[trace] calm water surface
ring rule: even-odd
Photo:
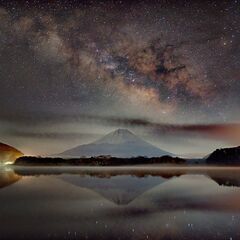
[[[151,167],[51,167],[0,167],[0,239],[130,239],[218,239],[231,240],[240,239],[240,168],[191,167],[191,168],[155,166]]]

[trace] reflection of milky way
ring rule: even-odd
[[[174,1],[172,3],[149,1],[128,3],[123,1],[108,3],[93,1],[88,4],[75,4],[71,1],[60,4],[48,1],[43,5],[38,1],[21,5],[13,1],[8,1],[0,7],[0,72],[1,84],[0,95],[1,104],[0,121],[14,120],[13,128],[18,127],[18,119],[22,118],[31,123],[45,122],[44,116],[49,117],[49,112],[60,118],[65,113],[70,117],[64,123],[74,119],[74,115],[95,113],[99,115],[131,118],[148,119],[160,122],[182,123],[235,122],[239,120],[239,113],[235,110],[239,105],[239,45],[239,26],[238,1],[232,1],[215,3],[195,1],[180,4]],[[97,130],[101,126],[101,122],[93,123]],[[9,134],[8,129],[3,130]]]

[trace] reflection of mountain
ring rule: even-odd
[[[213,172],[214,171],[209,171],[207,174],[210,178],[220,185],[223,186],[227,186],[232,187],[230,186],[240,187],[240,177],[239,172],[236,168],[229,171],[225,170]]]
[[[192,209],[204,211],[209,208],[212,209],[216,209],[220,211],[225,203],[224,201],[216,201],[215,197],[218,196],[221,198],[227,190],[223,188],[219,188],[217,183],[207,176],[195,174],[183,175],[177,178],[165,179],[158,177],[136,178],[132,176],[128,176],[124,175],[110,178],[104,178],[69,176],[60,176],[66,182],[71,183],[82,188],[89,189],[105,198],[106,199],[118,205],[128,205],[128,213],[132,214],[136,217],[139,213],[146,215],[159,212]],[[232,206],[231,204],[227,204],[227,208],[231,209],[232,207],[239,209],[239,205]],[[117,214],[111,217],[120,217],[119,212]]]
[[[162,173],[170,178],[176,169],[169,168],[164,170],[159,168],[159,177],[138,177],[121,174],[113,169],[102,172],[102,168],[82,168],[82,176],[79,169],[71,168],[69,173],[69,168],[54,168],[53,174],[59,175],[45,176],[40,174],[45,173],[51,174],[51,168],[43,167],[41,171],[36,167],[32,168],[26,167],[24,172],[30,176],[31,172],[36,177],[29,177],[22,180],[22,184],[16,184],[8,189],[0,190],[0,198],[1,206],[0,210],[1,228],[1,236],[5,239],[13,239],[24,234],[27,239],[63,238],[76,239],[84,239],[87,235],[89,239],[116,239],[120,236],[125,239],[224,239],[239,230],[238,216],[240,212],[240,190],[222,187],[208,177],[198,173],[184,175],[166,180],[160,177]],[[206,234],[206,230],[210,232],[216,229],[223,229],[222,225],[227,226],[221,234],[222,238]],[[212,176],[227,176],[226,170],[219,173],[219,169],[211,170]],[[151,174],[147,169],[142,169],[140,174],[145,175]],[[45,234],[50,232],[59,234],[54,236]],[[184,232],[191,233],[190,235],[183,235]],[[110,172],[118,175],[112,177]],[[21,167],[13,167],[20,171]],[[240,174],[238,169],[234,174]],[[237,234],[234,239],[239,239]],[[116,204],[128,204],[120,206]],[[158,173],[155,169],[154,175]],[[206,168],[200,170],[206,171]],[[195,233],[204,233],[200,235]]]
[[[155,157],[159,157],[165,155],[171,155],[171,154],[156,147],[138,137],[131,132],[125,129],[119,129],[113,132],[112,132],[100,139],[90,144],[81,145],[74,148],[66,151],[58,155],[61,156],[73,156],[77,157],[82,156],[91,156],[110,155],[114,157],[133,157],[140,156]]]
[[[128,204],[135,199],[145,192],[154,187],[165,182],[167,180],[161,177],[152,177],[138,178],[128,175],[117,176],[108,178],[90,177],[85,177],[69,175],[65,175],[60,177],[63,180],[70,183],[80,187],[90,189],[95,192],[96,192],[105,198],[119,205],[123,205]]]
[[[0,171],[0,188],[6,187],[20,180],[21,178],[21,176],[17,175],[13,170],[4,168],[1,168]]]
[[[233,187],[231,186],[240,187],[240,179],[235,179],[228,177],[230,178],[220,178],[222,177],[216,178],[217,177],[211,179],[213,180],[219,184],[219,185],[224,186],[228,186]]]
[[[2,143],[0,143],[0,164],[2,163],[9,162],[13,162],[19,157],[23,155],[23,153],[22,153],[18,150],[13,147],[10,146]]]
[[[165,196],[177,197],[174,192],[182,192],[182,187],[187,191],[189,184],[195,179],[201,186],[201,191],[204,191],[204,184],[210,183],[214,186],[218,185],[229,186],[240,186],[240,179],[239,170],[235,170],[232,168],[185,168],[141,167],[83,167],[85,168],[72,167],[64,168],[60,167],[48,168],[44,167],[40,168],[39,167],[29,168],[15,167],[16,175],[11,171],[3,173],[0,178],[0,186],[6,186],[20,179],[19,175],[24,176],[54,175],[65,182],[77,187],[88,189],[98,194],[108,200],[119,205],[127,205],[134,201],[140,201],[146,194],[150,195],[154,192],[155,197],[158,198],[159,203],[163,202],[166,204]],[[188,192],[181,195],[182,201],[188,202],[187,196]],[[172,183],[175,186],[170,195],[168,193],[172,187]],[[183,184],[188,175],[191,175],[189,179]],[[181,188],[178,184],[178,182],[183,182]]]
[[[184,175],[184,170],[178,169],[151,168],[143,167],[145,168],[123,167],[107,167],[95,168],[91,167],[87,168],[79,168],[75,167],[65,168],[44,168],[16,168],[15,171],[19,174],[23,176],[56,175],[61,179],[76,186],[89,189],[99,194],[105,198],[119,205],[127,204],[137,198],[145,192],[156,186],[161,184],[176,176]]]
[[[182,210],[184,211],[188,210],[205,211],[213,210],[222,211],[226,209],[235,209],[239,210],[240,208],[239,204],[235,204],[231,202],[226,203],[225,198],[227,190],[218,186],[218,184],[211,179],[206,176],[202,175],[192,175],[184,175],[177,178],[171,179],[162,184],[158,185],[141,195],[141,197],[135,200],[134,204],[143,208],[146,206],[149,208],[153,209],[151,212],[156,214],[157,212],[178,211]]]

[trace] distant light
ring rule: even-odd
[[[3,164],[5,165],[11,165],[15,162],[8,161]]]

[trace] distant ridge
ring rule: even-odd
[[[235,164],[239,165],[240,163],[240,146],[237,147],[217,149],[206,158],[206,163],[209,164],[216,164],[231,165],[235,165]]]
[[[147,142],[142,139],[126,129],[118,129],[113,131],[101,138],[89,144],[80,145],[74,148],[65,151],[56,155],[66,157],[77,157],[84,156],[88,157],[105,155],[109,155],[113,157],[124,157],[124,158],[141,156],[152,157],[160,157],[164,155],[168,155],[172,156],[173,154],[158,148]]]

